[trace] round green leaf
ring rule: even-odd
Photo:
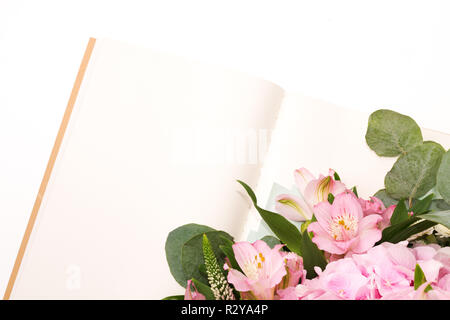
[[[430,207],[430,211],[446,211],[450,210],[450,204],[445,201],[446,200],[440,199],[433,199]]]
[[[449,204],[450,204],[450,150],[445,153],[445,154],[442,159],[442,160],[437,176],[437,189],[440,194],[445,201]]]
[[[422,143],[423,139],[421,131],[418,125],[412,118],[390,110],[386,110],[382,109],[374,112],[369,116],[368,126],[365,138],[368,145],[378,156],[394,157],[408,152],[418,145]]]
[[[268,235],[266,236],[264,236],[261,240],[265,242],[269,247],[273,249],[275,246],[281,244],[280,240],[275,237]]]
[[[446,210],[448,211],[443,211],[433,212],[421,215],[420,218],[422,218],[426,220],[432,221],[436,223],[441,224],[448,228],[450,228],[450,210]]]
[[[442,146],[434,142],[428,141],[416,147],[406,154],[401,156],[395,163],[393,167],[388,173],[385,178],[385,185],[387,193],[392,197],[396,199],[406,198],[405,199],[419,198],[423,196],[436,185],[436,177],[442,157],[445,151]]]
[[[397,199],[393,199],[393,198],[389,196],[385,189],[382,189],[378,191],[374,195],[374,196],[382,201],[386,208],[390,207],[392,205],[397,205],[398,201]]]
[[[208,283],[207,278],[199,271],[199,266],[205,263],[203,253],[203,233],[193,237],[183,245],[181,253],[181,265],[185,279],[190,279],[194,278],[204,283]],[[223,266],[225,262],[225,255],[220,248],[221,245],[225,245],[226,241],[222,237],[233,240],[231,236],[225,232],[221,231],[210,231],[205,233],[210,243],[214,253],[220,266]]]
[[[204,225],[192,224],[187,224],[182,226],[175,229],[168,234],[165,245],[166,258],[170,269],[171,273],[175,279],[181,286],[186,287],[187,281],[191,278],[186,278],[182,268],[181,258],[183,245],[189,240],[195,236],[210,231],[214,231],[214,229]]]

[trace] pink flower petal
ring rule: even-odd
[[[236,290],[240,291],[241,292],[251,291],[252,289],[248,282],[248,278],[245,275],[238,271],[234,269],[230,269],[228,273],[227,279],[229,283],[233,284]]]
[[[335,197],[334,201],[332,206],[331,213],[332,218],[340,216],[347,214],[352,216],[359,220],[363,219],[363,214],[361,206],[353,195],[348,193],[341,193]]]
[[[305,189],[309,182],[310,182],[316,178],[305,168],[301,168],[294,171],[294,176],[295,182],[300,193],[304,194]]]
[[[360,234],[359,236],[359,240],[354,247],[351,248],[352,252],[359,253],[363,253],[365,252],[374,246],[376,242],[380,240],[382,236],[382,234],[381,230],[377,229],[368,229]]]
[[[311,241],[316,244],[320,250],[324,250],[330,253],[335,254],[341,254],[345,253],[345,250],[337,246],[336,243],[324,229],[323,229],[318,222],[313,222],[307,227],[308,232],[313,232],[314,235]]]
[[[331,193],[336,196],[337,195],[346,191],[347,189],[345,185],[340,181],[338,181],[332,180],[332,185],[330,189],[330,193]]]
[[[442,263],[438,261],[434,260],[429,260],[425,261],[419,261],[417,262],[420,266],[424,273],[426,280],[432,282],[437,282],[438,278],[439,272],[442,266]]]
[[[244,270],[246,265],[253,262],[255,258],[258,254],[257,250],[253,247],[253,245],[248,242],[244,241],[240,242],[237,242],[234,244],[232,246],[235,256],[235,258],[238,264],[242,270]]]
[[[331,222],[331,212],[332,208],[331,204],[327,201],[325,202],[321,202],[314,206],[314,215],[317,220],[317,221],[324,230],[327,230]]]
[[[415,256],[417,260],[429,260],[433,258],[436,253],[436,251],[433,247],[426,245],[419,245],[421,246],[417,246],[412,249],[413,253]]]
[[[312,212],[308,204],[301,198],[296,196],[285,194],[280,194],[275,199],[275,210],[280,214],[286,218],[290,220],[297,221],[303,221],[311,219],[312,215]]]

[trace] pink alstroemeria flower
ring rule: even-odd
[[[205,296],[197,291],[197,288],[196,288],[194,283],[190,280],[188,280],[187,283],[184,299],[185,300],[206,300]],[[191,285],[194,289],[193,292],[191,287]]]
[[[303,258],[292,252],[281,252],[285,262],[285,267],[287,272],[286,275],[277,287],[277,290],[286,288],[290,287],[294,287],[298,285],[300,281],[304,282],[306,278],[306,271],[303,267]]]
[[[370,200],[365,200],[361,198],[357,198],[361,206],[363,211],[363,215],[366,216],[372,214],[382,214],[386,209],[383,202],[379,199],[376,197],[370,197]]]
[[[386,208],[383,202],[379,198],[372,196],[369,201],[358,197],[358,201],[362,208],[363,212],[363,216],[367,216],[373,214],[378,214],[382,216],[382,219],[379,224],[380,229],[382,230],[388,226],[390,226],[390,219],[397,205],[392,205]]]
[[[232,245],[236,260],[243,273],[230,267],[227,280],[234,285],[235,289],[245,294],[240,296],[261,300],[274,300],[275,288],[282,280],[286,274],[285,261],[280,251],[283,245],[276,245],[272,250],[264,241],[258,240],[252,244],[248,242],[238,242]]]
[[[381,213],[382,219],[379,224],[380,229],[382,230],[387,227],[390,226],[390,220],[394,211],[396,207],[396,205],[392,205],[387,208]]]
[[[353,193],[344,192],[336,196],[332,205],[328,201],[324,201],[318,204],[314,207],[314,212],[317,222],[312,222],[308,227],[308,232],[313,232],[313,236],[312,240],[320,249],[330,253],[339,255],[357,253],[363,253],[372,247],[377,241],[381,239],[381,231],[378,227],[378,223],[383,219],[380,215],[374,214],[364,217],[361,207]]]
[[[294,195],[282,194],[277,196],[275,200],[275,207],[276,211],[288,219],[296,221],[303,221],[311,219],[313,214],[313,208],[316,204],[327,200],[330,193],[336,195],[346,190],[345,185],[341,182],[334,179],[334,172],[331,168],[327,176],[320,175],[317,180],[306,168],[301,168],[294,171],[294,178],[298,190],[303,197],[299,197]]]

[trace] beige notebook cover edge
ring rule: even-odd
[[[10,297],[21,265],[22,260],[26,250],[37,216],[47,186],[63,139],[80,89],[89,61],[95,45],[96,39],[94,38],[90,38],[87,46],[73,86],[71,94],[56,138],[40,187],[21,243],[7,286],[4,295],[3,299],[7,301]]]

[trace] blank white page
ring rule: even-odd
[[[285,97],[274,132],[265,165],[262,171],[256,194],[261,205],[266,205],[274,182],[290,189],[295,186],[293,174],[294,170],[303,167],[309,169],[315,176],[328,173],[329,168],[335,169],[344,183],[350,188],[357,186],[358,194],[362,197],[367,198],[379,190],[384,188],[384,177],[391,168],[397,158],[378,157],[366,144],[365,135],[370,114],[338,106],[322,100],[288,92]],[[422,128],[423,140],[432,140],[440,143],[447,151],[450,147],[450,134]],[[247,237],[251,230],[257,230],[261,220],[256,210],[252,209],[249,215],[249,220],[243,237]],[[420,124],[421,119],[414,119]]]
[[[164,246],[167,235],[172,229],[187,223],[205,224],[236,236],[240,234],[250,205],[235,179],[241,179],[253,184],[258,180],[266,142],[274,125],[283,96],[283,90],[272,83],[230,70],[198,63],[109,40],[97,40],[38,214],[12,293],[12,299],[44,298],[68,299],[160,299],[166,296],[185,293],[171,276],[165,257]],[[260,143],[257,155],[254,148],[255,140]]]

